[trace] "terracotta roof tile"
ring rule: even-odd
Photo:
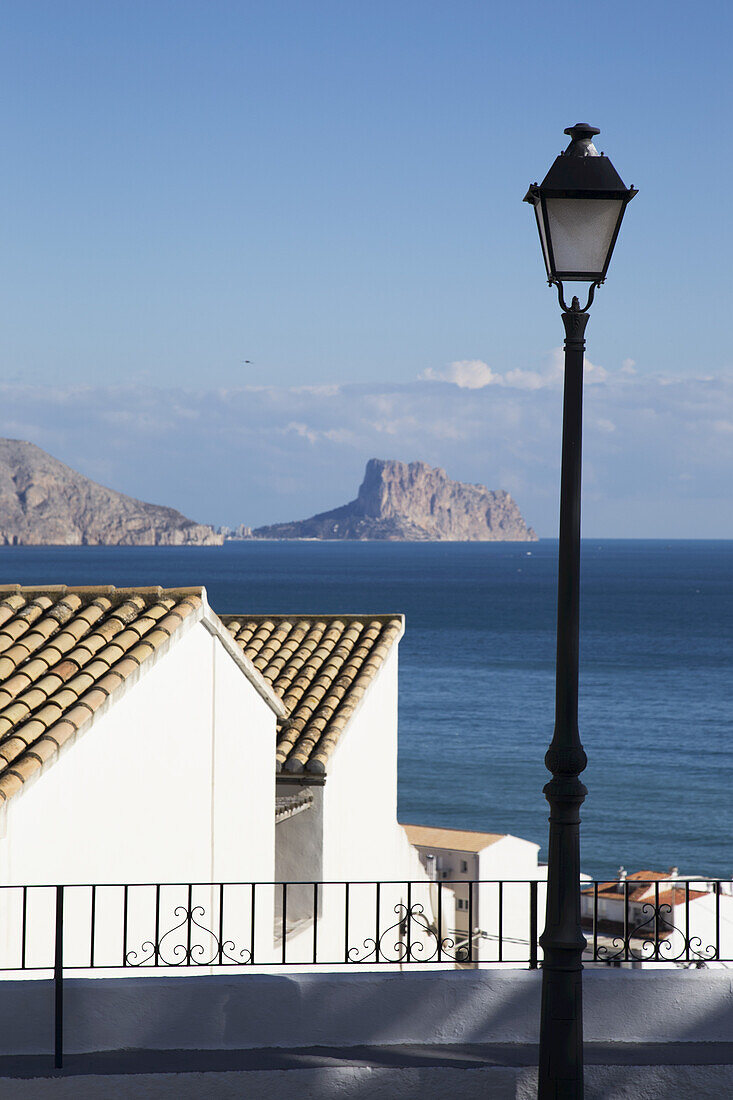
[[[8,799],[79,730],[135,670],[163,644],[193,610],[202,605],[202,589],[116,588],[109,586],[67,588],[63,586],[24,587],[0,586],[0,802]]]
[[[0,600],[0,627],[6,622],[24,605],[24,601],[22,597],[18,595],[14,595],[11,597],[7,597]]]
[[[221,615],[222,620],[233,638],[282,700],[288,711],[288,717],[279,723],[276,757],[278,771],[324,774],[330,758],[352,714],[402,631],[402,617],[397,615],[375,616],[351,615],[309,617],[300,615],[278,616]]]
[[[15,773],[8,770],[0,773],[0,798],[6,800],[22,788],[23,780]]]
[[[41,765],[45,763],[55,755],[58,751],[58,745],[51,739],[44,736],[35,741],[31,750],[33,758],[37,759]]]
[[[23,738],[16,736],[12,736],[5,740],[0,747],[0,767],[4,767],[9,764],[28,748],[27,742]]]
[[[125,657],[116,663],[111,670],[119,675],[123,680],[139,669],[139,663],[130,657]]]

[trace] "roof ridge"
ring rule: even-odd
[[[391,621],[395,619],[404,619],[404,611],[371,613],[367,612],[340,612],[336,613],[304,612],[273,613],[217,612],[218,616],[224,624],[237,620],[243,623],[252,622],[260,625],[264,622],[271,621],[275,624],[285,620],[298,621],[323,621],[328,623],[340,620],[365,621]]]
[[[400,822],[399,824],[404,828],[411,828],[430,829],[445,832],[453,832],[465,834],[470,834],[490,836],[507,836],[511,834],[500,834],[483,830],[477,830],[466,828],[462,828],[439,825],[427,825],[411,822]]]
[[[71,595],[93,599],[102,596],[108,597],[118,604],[124,602],[132,596],[137,596],[152,604],[156,602],[162,597],[176,597],[183,599],[190,595],[201,596],[205,593],[205,585],[164,587],[160,585],[119,586],[111,585],[59,585],[43,584],[31,585],[8,584],[0,586],[0,603],[13,595],[34,599],[46,596],[58,599]]]

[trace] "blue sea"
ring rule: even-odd
[[[206,585],[212,607],[220,612],[405,612],[407,629],[400,648],[399,814],[402,821],[511,833],[547,845],[544,754],[553,730],[556,541],[544,540],[534,544],[451,544],[243,542],[216,548],[1,548],[0,575],[5,583]],[[629,870],[679,867],[682,873],[733,876],[733,541],[583,541],[580,727],[589,762],[583,778],[590,792],[583,808],[582,867],[601,878],[623,865]],[[365,773],[380,766],[365,747]]]

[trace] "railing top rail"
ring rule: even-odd
[[[35,889],[54,890],[58,888],[73,889],[176,888],[252,887],[281,886],[374,886],[378,881],[382,886],[431,885],[488,885],[546,883],[545,878],[507,878],[475,879],[461,878],[369,880],[351,879],[317,880],[312,879],[264,880],[171,881],[109,882],[75,882],[53,883],[46,882],[22,883],[0,883],[0,890]],[[690,876],[667,880],[649,879],[581,879],[581,888],[592,892],[595,886],[628,884],[629,888],[658,885],[661,891],[686,885],[709,886],[733,885],[733,879],[702,876]]]

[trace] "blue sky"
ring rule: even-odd
[[[371,456],[433,461],[454,477],[510,489],[540,534],[555,534],[560,423],[559,315],[543,274],[531,211],[520,199],[565,143],[563,127],[582,118],[602,128],[600,142],[627,183],[639,187],[588,329],[589,378],[586,434],[585,531],[591,535],[732,537],[733,376],[728,269],[733,233],[725,186],[731,175],[731,8],[726,3],[639,3],[342,2],[13,2],[0,9],[0,94],[4,165],[0,177],[0,433],[31,439],[85,473],[133,495],[171,504],[204,521],[265,523],[335,506],[354,495],[364,463]]]

